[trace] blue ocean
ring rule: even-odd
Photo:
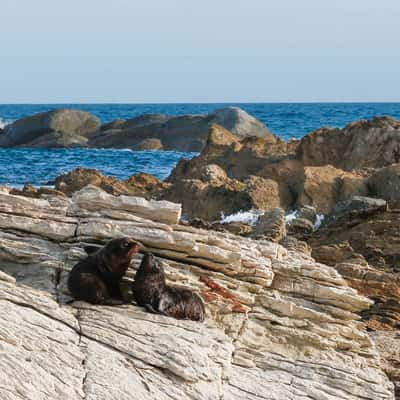
[[[202,104],[70,104],[0,105],[0,127],[17,119],[37,113],[57,108],[72,108],[87,111],[99,117],[103,123],[119,118],[128,119],[142,114],[153,113],[176,115],[209,113],[218,108],[229,106],[239,106],[263,122],[275,134],[286,140],[294,137],[299,138],[312,131],[323,126],[342,127],[350,122],[361,119],[367,119],[381,115],[389,115],[400,119],[400,103],[262,103]],[[162,179],[167,177],[181,157],[190,158],[196,154],[190,153],[146,151],[136,152],[128,150],[92,149],[51,150],[47,149],[0,149],[0,183],[18,187],[28,183],[35,185],[52,185],[56,176],[78,167],[96,168],[105,174],[125,179],[138,172],[148,172]]]

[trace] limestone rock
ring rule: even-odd
[[[154,209],[170,211],[175,208],[167,204],[142,203],[149,213],[139,213],[133,207],[134,201],[110,195],[90,186],[70,199],[57,196],[41,199],[17,196],[1,190],[0,215],[9,217],[7,228],[0,227],[0,336],[1,356],[0,399],[52,400],[56,398],[85,399],[182,399],[204,400],[273,398],[277,400],[317,398],[333,399],[394,400],[393,386],[383,371],[384,366],[369,335],[364,330],[358,314],[369,309],[372,302],[349,286],[335,269],[316,262],[308,255],[285,249],[277,243],[158,221]],[[94,306],[83,302],[65,303],[68,297],[65,283],[68,271],[84,255],[84,243],[101,243],[116,235],[127,235],[139,240],[163,262],[169,283],[190,288],[200,294],[206,303],[207,315],[205,324],[174,319],[149,313],[134,304],[118,306]],[[69,236],[50,236],[48,227],[62,221],[75,227]],[[134,259],[123,283],[129,285],[140,262],[140,255]],[[25,218],[25,224],[18,223],[16,216]]]

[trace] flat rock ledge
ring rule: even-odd
[[[89,186],[76,193],[71,199],[46,195],[36,199],[12,195],[5,189],[0,192],[0,371],[0,399],[5,400],[30,399],[120,399],[218,399],[281,400],[394,399],[393,385],[382,371],[378,351],[359,321],[358,313],[370,307],[371,301],[351,289],[335,269],[316,262],[309,256],[285,249],[278,244],[264,240],[257,241],[228,234],[178,225],[180,206],[166,202],[145,202],[137,198],[114,197],[97,188]],[[82,302],[70,303],[65,281],[68,271],[84,255],[84,243],[102,243],[117,235],[133,236],[161,258],[171,283],[188,287],[198,292],[207,304],[207,319],[203,324],[151,314],[133,304],[118,306],[95,306]],[[132,279],[142,256],[137,255],[127,275],[125,284]]]

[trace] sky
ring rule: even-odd
[[[0,103],[120,103],[179,102],[239,102],[400,101],[400,0],[142,0],[0,0]]]

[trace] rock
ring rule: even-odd
[[[387,208],[385,200],[357,198],[338,206],[338,218],[328,217],[320,229],[309,236],[307,240],[312,249],[312,255],[316,260],[333,266],[347,281],[350,286],[374,300],[375,304],[363,314],[366,326],[370,329],[379,330],[397,330],[400,326],[400,253],[399,238],[400,215],[396,209]]]
[[[159,140],[161,139],[153,138],[149,138],[142,141],[135,145],[132,149],[135,150],[139,151],[150,150],[163,150],[163,146],[161,141]]]
[[[100,129],[102,131],[106,131],[110,130],[117,129],[121,128],[126,122],[126,120],[124,119],[116,119],[108,123],[102,125]]]
[[[169,186],[162,194],[162,198],[171,201],[182,203],[183,209],[183,214],[190,219],[197,217],[207,221],[216,221],[220,219],[222,214],[229,215],[242,211],[253,209],[270,209],[279,205],[279,189],[276,182],[259,177],[251,176],[243,182],[228,178],[224,170],[215,164],[211,164],[199,169],[198,173],[199,179],[184,179],[178,183]]]
[[[246,185],[238,181],[229,179],[223,184],[206,183],[198,179],[185,179],[178,184],[169,186],[163,194],[163,198],[169,201],[178,202],[182,203],[183,213],[186,219],[200,218],[211,222],[220,220],[222,215],[230,215],[242,210],[252,209],[252,203],[250,195],[246,190]]]
[[[376,267],[384,266],[390,270],[394,271],[397,265],[400,265],[400,248],[397,242],[398,232],[398,227],[400,223],[400,216],[397,210],[385,209],[384,203],[376,198],[375,206],[380,207],[371,212],[365,213],[357,209],[347,213],[342,213],[340,218],[327,217],[326,221],[318,231],[314,232],[309,239],[309,243],[313,249],[313,256],[318,259],[316,251],[322,246],[340,246],[334,254],[332,261],[337,260],[346,260],[339,256],[338,252],[346,251],[347,256],[354,253],[358,259],[357,254],[361,254],[370,264]],[[323,262],[328,263],[325,257]]]
[[[297,217],[287,224],[288,226],[288,233],[294,236],[300,235],[298,236],[303,237],[310,234],[314,231],[314,225],[310,220],[305,218]]]
[[[371,196],[378,197],[387,200],[400,200],[400,164],[395,164],[381,169],[374,174],[368,179],[367,183]]]
[[[357,217],[364,217],[387,210],[387,202],[382,199],[378,199],[362,196],[354,196],[348,200],[342,201],[336,204],[331,214],[329,214],[326,220],[328,224],[330,220],[351,219]]]
[[[92,211],[101,210],[108,215],[112,215],[112,211],[116,210],[120,210],[132,213],[143,218],[151,219],[154,221],[170,224],[178,224],[181,217],[181,205],[165,201],[149,201],[141,197],[127,196],[121,195],[117,197],[109,194],[96,186],[88,185],[73,195],[74,208],[69,210],[69,215],[78,216],[85,215],[86,210]]]
[[[315,207],[320,215],[331,212],[338,201],[344,200],[356,195],[367,195],[368,191],[366,180],[368,173],[364,171],[358,171],[348,172],[330,165],[318,166],[307,166],[298,154],[298,141],[284,142],[277,141],[272,143],[266,138],[248,138],[240,139],[225,129],[217,125],[213,125],[210,130],[209,138],[205,147],[201,154],[191,160],[181,160],[167,180],[171,185],[179,185],[183,180],[204,179],[201,172],[206,165],[215,165],[224,170],[230,179],[234,179],[245,184],[249,190],[251,186],[258,190],[263,187],[258,197],[259,208],[266,209],[281,207],[287,211],[307,205]],[[256,181],[258,179],[264,179],[264,183],[260,186]],[[254,185],[249,184],[248,179],[255,180]],[[180,201],[177,197],[173,201]]]
[[[272,143],[276,143],[276,138],[271,133],[265,126],[265,125],[255,118],[250,115],[240,108],[236,107],[227,107],[225,108],[219,109],[210,116],[213,123],[217,123],[236,135],[243,138],[244,137],[252,136],[259,137],[264,137]]]
[[[376,331],[369,334],[375,343],[381,357],[381,364],[383,369],[387,375],[395,385],[395,393],[396,399],[400,398],[400,337],[399,332]]]
[[[254,227],[253,232],[253,236],[259,238],[261,237],[273,241],[278,242],[283,239],[286,235],[286,231],[285,214],[284,210],[278,208],[266,211],[264,214],[260,216]]]
[[[88,138],[96,132],[100,127],[100,122],[98,118],[86,112],[75,110],[59,109],[28,117],[18,120],[11,124],[5,127],[4,132],[0,137],[0,146],[4,147],[21,146],[48,147],[57,147],[82,145],[86,145]]]
[[[229,232],[235,235],[246,236],[250,236],[253,230],[253,228],[251,224],[239,222],[231,222],[227,223],[215,223],[211,224],[211,228],[218,231],[222,231]]]
[[[309,221],[314,225],[316,223],[317,219],[317,213],[315,208],[314,207],[305,205],[298,210],[297,211],[297,217],[300,218],[305,219]]]
[[[99,189],[87,188],[73,198],[62,201],[56,196],[45,200],[11,195],[1,191],[0,221],[7,221],[7,228],[0,226],[0,323],[2,354],[0,358],[0,397],[6,399],[128,399],[135,397],[143,399],[256,399],[272,397],[277,400],[308,398],[380,400],[394,400],[393,386],[384,373],[374,343],[364,330],[357,314],[368,309],[372,302],[351,288],[335,269],[318,263],[305,254],[287,250],[275,243],[152,220],[154,208],[170,213],[171,205],[142,203],[149,212],[138,214],[131,207],[131,201],[107,194]],[[84,242],[101,243],[117,235],[127,235],[139,240],[164,263],[168,282],[193,289],[206,301],[207,317],[205,324],[174,319],[149,313],[133,304],[118,306],[95,306],[80,302],[67,304],[66,279],[69,269],[84,255]],[[49,238],[48,226],[56,226],[62,222],[74,226],[69,235]],[[124,282],[129,285],[141,260],[139,256],[134,259]],[[25,223],[17,223],[22,215]]]
[[[17,188],[12,188],[9,193],[15,195],[20,195],[28,197],[37,198],[41,198],[44,194],[44,196],[48,195],[59,196],[65,197],[65,194],[63,192],[50,188],[42,187],[38,188],[34,187],[31,185],[25,185],[22,190],[16,189]]]
[[[144,197],[147,199],[154,197],[159,197],[163,190],[170,186],[150,174],[142,173],[132,176],[125,181],[119,180],[118,178],[105,176],[95,169],[78,168],[70,172],[57,177],[55,181],[55,186],[56,190],[70,196],[88,185],[96,186],[103,189],[108,193],[115,195],[130,195]]]
[[[299,158],[301,158],[305,165],[316,166],[321,166],[329,164],[335,167],[350,171],[354,169],[359,169],[367,167],[378,168],[386,166],[400,161],[400,139],[400,121],[393,118],[384,116],[385,117],[377,117],[370,120],[363,120],[351,123],[342,129],[332,128],[323,128],[303,137],[297,150]]]
[[[78,168],[70,172],[57,177],[55,181],[55,186],[56,190],[60,191],[70,196],[75,192],[80,190],[90,184],[101,188],[109,193],[116,195],[125,194],[134,194],[135,192],[134,188],[128,187],[125,183],[114,177],[108,177],[103,175],[98,171],[94,169]]]
[[[291,251],[299,252],[309,256],[311,255],[311,249],[305,241],[300,240],[295,237],[287,235],[288,236],[283,237],[279,242],[282,246]]]
[[[152,197],[158,198],[163,191],[169,187],[169,184],[164,182],[150,174],[144,173],[143,172],[132,176],[125,181],[126,184],[134,188],[137,196],[145,197],[147,199],[154,198]]]
[[[91,139],[89,145],[93,147],[136,148],[139,144],[151,138],[160,140],[164,149],[191,152],[200,152],[205,146],[208,136],[210,126],[217,123],[225,127],[239,137],[257,136],[265,138],[271,143],[275,143],[277,140],[262,123],[239,108],[233,107],[227,107],[206,115],[196,115],[170,116],[154,114],[139,116],[123,122],[117,122],[103,126],[101,132]]]
[[[308,205],[315,207],[318,213],[327,214],[331,212],[335,206],[337,202],[348,197],[360,194],[365,194],[367,190],[363,178],[353,173],[346,172],[335,168],[330,165],[319,167],[304,167],[304,174],[301,180],[298,181],[294,189],[297,194],[297,203],[299,206]],[[346,193],[345,197],[342,193]]]

